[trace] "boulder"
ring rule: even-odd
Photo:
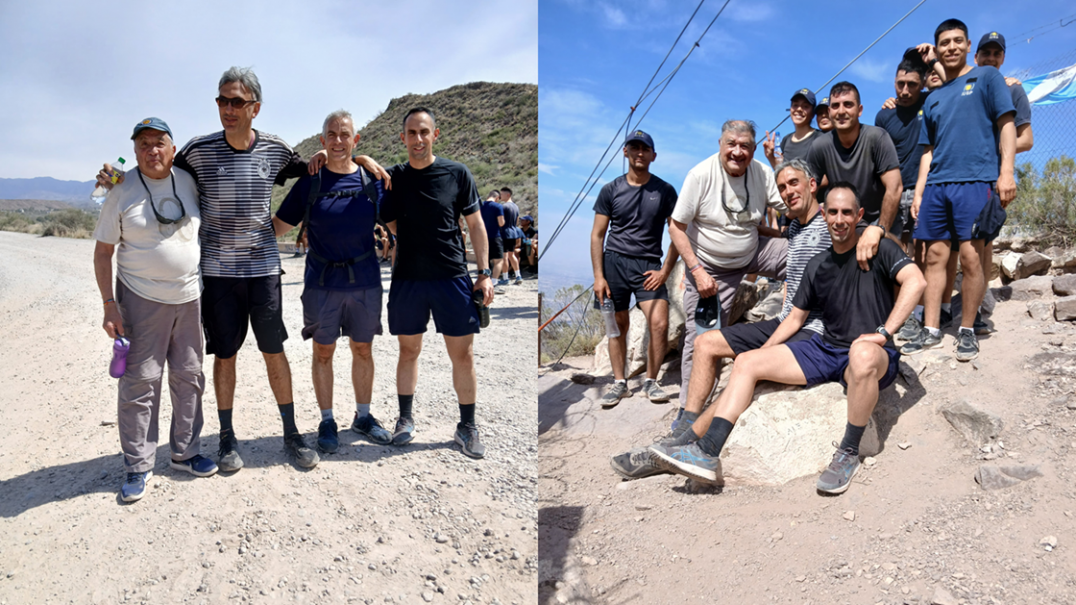
[[[1052,255],[1052,260],[1051,267],[1055,269],[1059,269],[1066,272],[1076,269],[1076,251],[1072,250],[1068,250],[1056,255]]]
[[[766,321],[777,317],[781,311],[784,299],[783,282],[769,281],[767,283],[759,284],[757,288],[759,292],[760,300],[749,310],[745,314],[745,318],[751,322]]]
[[[997,300],[993,292],[993,289],[986,289],[981,305],[982,314],[988,315],[992,314],[997,304]]]
[[[939,410],[956,431],[960,433],[968,442],[976,446],[991,442],[997,438],[1003,428],[1003,423],[1000,417],[981,410],[962,399],[952,403],[944,404]]]
[[[1016,279],[1014,276],[1016,272],[1018,263],[1020,258],[1020,254],[1010,253],[994,258],[998,258],[998,262],[1002,274],[1009,279]]]
[[[1056,300],[1054,306],[1054,318],[1058,321],[1069,321],[1076,320],[1076,295],[1072,296],[1066,296]]]
[[[1033,300],[1026,303],[1027,307],[1028,315],[1032,318],[1039,321],[1048,321],[1054,319],[1054,303],[1049,301],[1037,300]]]
[[[1038,299],[1052,294],[1052,285],[1053,277],[1049,276],[1036,276],[1014,281],[1009,285],[1011,288],[1011,299],[1024,301]]]
[[[760,299],[758,288],[755,283],[744,280],[740,282],[730,308],[727,325],[731,325],[737,322],[747,311],[753,309]]]
[[[981,465],[975,475],[975,479],[985,491],[1009,487],[1034,478],[1044,476],[1037,465],[1013,465],[1005,466]]]
[[[1055,277],[1052,283],[1052,288],[1054,293],[1059,296],[1069,296],[1076,295],[1076,274],[1069,274]]]
[[[1012,278],[1021,279],[1034,275],[1043,275],[1050,269],[1052,261],[1051,258],[1037,251],[1030,251],[1023,254],[1019,259],[1016,269],[1016,275]]]

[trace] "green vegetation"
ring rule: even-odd
[[[1046,244],[1068,247],[1076,243],[1076,162],[1073,158],[1063,155],[1048,160],[1040,175],[1029,162],[1017,167],[1017,193],[1015,201],[1008,207],[1009,223],[1019,225],[1038,236]]]
[[[604,321],[600,312],[593,307],[590,293],[580,296],[586,289],[583,285],[574,285],[567,288],[561,288],[551,298],[543,295],[542,318],[549,318],[572,301],[571,306],[547,326],[540,334],[542,346],[540,362],[544,364],[554,362],[567,350],[565,357],[592,355],[605,333]]]
[[[97,218],[94,214],[75,208],[46,211],[0,211],[0,230],[52,236],[78,238],[90,238],[96,225]]]

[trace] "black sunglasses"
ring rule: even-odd
[[[139,178],[148,195],[151,208],[158,222],[162,224],[174,224],[180,222],[186,217],[185,209],[176,191],[174,180],[174,176],[170,174],[172,189],[181,211],[180,217],[173,219],[164,216],[156,209],[151,193],[145,183],[142,176],[141,171],[136,169]]]
[[[233,98],[221,96],[218,96],[215,100],[218,106],[222,108],[230,104],[234,108],[241,109],[249,105],[258,102],[253,100],[247,100],[240,98]]]

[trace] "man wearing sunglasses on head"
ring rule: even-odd
[[[121,498],[129,503],[142,497],[155,464],[162,377],[166,361],[169,369],[169,388],[173,412],[170,434],[171,467],[203,477],[217,473],[217,464],[200,455],[200,433],[203,425],[202,402],[205,380],[202,371],[202,333],[200,323],[199,245],[198,238],[199,221],[198,194],[194,179],[185,171],[172,168],[175,149],[168,124],[158,118],[147,118],[136,125],[132,134],[138,166],[129,179],[113,188],[104,202],[95,231],[94,269],[104,305],[104,329],[111,339],[122,335],[130,340],[126,369],[118,385],[118,424],[127,478],[121,489]],[[116,252],[117,277],[113,291],[112,258]]]

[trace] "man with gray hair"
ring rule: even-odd
[[[719,152],[694,167],[688,174],[671,217],[670,236],[687,267],[683,303],[688,326],[682,357],[681,399],[688,393],[695,341],[694,316],[699,300],[719,296],[721,326],[726,325],[735,292],[744,277],[753,273],[784,280],[788,243],[775,229],[760,225],[769,207],[785,213],[787,208],[778,191],[771,168],[765,163],[754,159],[756,134],[753,122],[729,119],[722,127]]]
[[[120,498],[129,503],[142,498],[155,464],[162,376],[167,362],[172,413],[170,436],[171,468],[203,477],[217,473],[217,465],[200,455],[200,433],[203,425],[202,402],[205,380],[202,371],[198,230],[200,220],[196,183],[186,171],[172,168],[175,150],[169,125],[155,116],[138,122],[132,134],[138,165],[131,178],[113,188],[104,202],[95,231],[94,269],[104,305],[103,327],[110,338],[129,337],[126,369],[118,383],[118,424],[126,474]],[[112,258],[117,250],[117,277],[113,291]]]

